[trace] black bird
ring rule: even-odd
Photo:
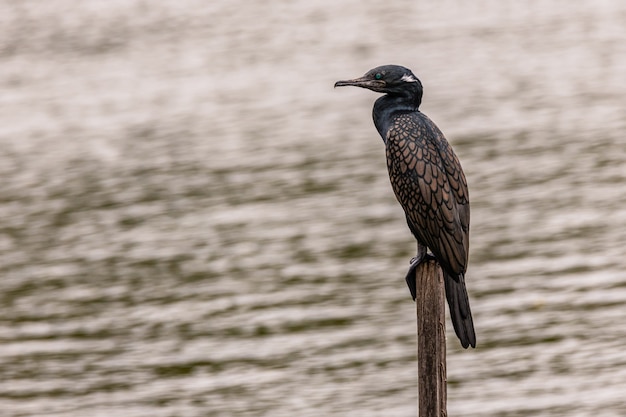
[[[444,271],[445,290],[454,329],[464,348],[477,345],[465,280],[468,257],[470,210],[467,183],[459,161],[443,134],[433,122],[419,110],[424,90],[419,79],[407,68],[395,65],[387,65],[372,69],[360,78],[336,82],[335,86],[355,86],[386,94],[375,101],[373,109],[374,124],[385,144],[388,170],[393,190],[405,213],[409,228],[417,241],[417,256],[411,260],[411,265],[406,278],[412,297],[416,298],[414,274],[417,265],[428,257],[426,249],[430,249]]]

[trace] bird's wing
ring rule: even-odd
[[[418,240],[430,248],[433,253],[445,268],[457,275],[465,272],[467,265],[469,233],[469,206],[467,184],[458,159],[442,133],[431,120],[421,113],[409,113],[395,117],[391,126],[387,133],[387,161],[390,178],[395,195],[402,206]]]

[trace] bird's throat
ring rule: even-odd
[[[418,112],[419,104],[404,96],[391,95],[387,94],[377,99],[374,105],[372,114],[374,123],[376,128],[384,142],[386,143],[386,134],[392,122],[394,114],[412,112]]]

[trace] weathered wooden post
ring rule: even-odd
[[[418,403],[419,417],[440,417],[447,416],[446,361],[445,316],[445,291],[442,271],[436,260],[429,260],[420,264],[416,269],[416,305],[417,311]]]

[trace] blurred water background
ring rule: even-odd
[[[107,1],[0,1],[0,416],[210,416],[416,416],[415,311],[403,279],[415,246],[388,183],[383,146],[370,120],[375,93],[358,89],[332,89],[335,80],[359,76],[376,65],[395,63],[412,68],[426,87],[422,109],[447,135],[466,169],[472,204],[471,255],[467,278],[478,335],[478,349],[464,351],[448,327],[448,410],[450,416],[626,416],[626,77],[626,3],[618,0],[442,1],[264,1],[225,0]]]

